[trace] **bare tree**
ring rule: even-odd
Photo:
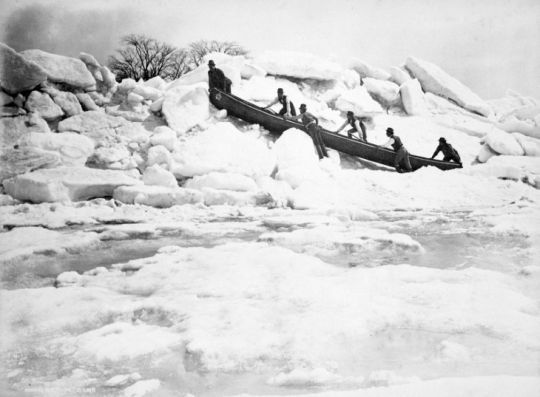
[[[122,42],[125,46],[117,50],[119,56],[111,56],[109,59],[109,67],[116,75],[118,79],[131,78],[137,80],[141,79],[146,80],[158,76],[167,77],[167,73],[172,66],[173,59],[175,58],[176,48],[168,44],[160,42],[152,38],[142,35],[136,35],[132,34],[127,36],[123,37]]]
[[[219,52],[224,53],[230,55],[245,55],[249,52],[241,46],[235,42],[210,40],[212,41],[203,40],[199,40],[201,41],[194,42],[189,45],[190,60],[195,68],[202,63],[204,56],[210,53],[215,52]]]
[[[158,76],[167,79],[173,80],[178,78],[201,64],[205,55],[214,52],[220,52],[230,55],[245,55],[248,51],[235,42],[219,41],[214,40],[210,41],[201,40],[190,44],[188,49],[180,49],[146,36],[132,34],[122,38],[123,47],[117,50],[118,55],[109,56],[109,68],[115,73],[118,80],[129,78],[146,80]]]
[[[191,60],[190,53],[185,49],[177,49],[172,55],[168,66],[162,76],[164,78],[172,80],[177,79],[186,73],[192,70],[191,63],[190,58]]]

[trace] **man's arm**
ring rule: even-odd
[[[272,102],[263,108],[264,109],[268,108],[276,104],[277,102],[278,104],[279,99],[276,97]]]
[[[288,98],[285,98],[286,115],[289,116],[291,115],[290,106],[290,100],[289,102]]]
[[[395,142],[394,138],[389,138],[389,140],[381,146],[383,146],[388,148],[392,148],[392,144]]]
[[[432,159],[436,157],[437,155],[441,150],[441,145],[438,145],[434,153],[431,158],[432,158]]]
[[[341,127],[337,130],[334,132],[337,134],[345,128],[348,123],[348,120],[346,120]]]
[[[299,114],[295,116],[290,115],[290,116],[285,115],[283,116],[290,120],[299,121],[301,119],[302,115],[303,114]]]
[[[212,74],[209,70],[208,73],[208,78],[209,90],[213,89],[214,87],[214,82],[212,76]]]

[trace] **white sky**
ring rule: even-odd
[[[15,37],[23,36],[25,44],[31,43],[49,51],[74,55],[81,51],[93,53],[103,62],[119,45],[119,38],[128,33],[143,33],[182,47],[199,39],[233,40],[253,51],[268,49],[301,50],[339,59],[354,56],[374,65],[386,68],[402,63],[409,54],[434,62],[466,84],[486,99],[503,96],[508,88],[540,99],[540,0],[287,0],[98,0],[92,1],[38,0],[0,0],[0,26],[4,27],[1,40],[7,42],[9,28],[24,9],[33,11],[36,18],[19,23]]]

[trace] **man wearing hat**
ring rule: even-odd
[[[278,88],[277,92],[277,96],[275,100],[262,109],[266,109],[270,107],[279,102],[283,106],[281,110],[279,111],[279,115],[284,116],[282,115],[291,116],[296,116],[296,112],[293,102],[289,101],[286,95],[285,96],[283,88]]]
[[[307,107],[305,104],[301,104],[299,110],[300,110],[300,114],[296,116],[287,117],[292,120],[301,120],[308,133],[312,139],[320,160],[324,157],[329,157],[321,135],[320,128],[318,125],[318,118],[312,114],[307,111]]]
[[[232,83],[230,79],[227,78],[221,69],[215,67],[215,64],[213,60],[209,60],[208,65],[209,68],[208,75],[209,88],[210,90],[214,88],[219,89],[227,93],[231,94],[231,87]]]
[[[366,125],[365,127],[364,121],[369,122],[371,121],[371,118],[367,116],[357,116],[351,111],[347,111],[347,119],[344,123],[335,133],[337,134],[345,128],[348,124],[352,127],[347,131],[349,139],[355,136],[352,134],[357,134],[359,139],[367,142]]]
[[[431,158],[434,159],[441,150],[444,156],[443,161],[453,161],[461,165],[461,160],[459,154],[456,149],[453,148],[451,144],[447,143],[446,139],[443,137],[439,137],[439,144]]]
[[[409,159],[409,154],[402,142],[400,138],[394,134],[394,129],[390,127],[386,129],[386,134],[389,139],[383,146],[388,147],[393,149],[396,153],[394,160],[394,166],[398,172],[411,172],[412,168]],[[404,163],[404,169],[400,166]]]

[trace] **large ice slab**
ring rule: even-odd
[[[445,72],[438,66],[430,62],[413,57],[408,57],[406,61],[406,67],[420,82],[424,91],[429,92],[451,99],[463,107],[467,109],[485,116],[489,116],[492,112],[490,106],[471,90],[459,81]]]
[[[48,78],[44,69],[39,66],[35,63],[26,59],[7,45],[0,43],[0,86],[8,93],[13,95],[23,91],[31,90]]]
[[[427,108],[423,92],[420,84],[417,79],[409,79],[400,86],[400,90],[401,100],[404,108],[408,115],[412,115],[421,116],[427,114]]]
[[[63,165],[70,166],[83,166],[94,151],[94,142],[89,138],[83,135],[69,132],[59,133],[46,133],[32,132],[23,136],[18,142],[19,146],[23,147],[39,149],[45,152],[58,155]]]
[[[127,204],[140,204],[160,208],[166,208],[178,205],[202,203],[204,201],[203,194],[199,191],[191,189],[187,189],[178,187],[173,187],[149,185],[136,185],[132,186],[121,186],[114,190],[114,199]]]
[[[47,78],[51,81],[68,84],[75,87],[86,88],[94,86],[96,82],[93,76],[88,70],[83,62],[80,59],[50,53],[36,49],[26,50],[21,52],[22,56],[29,61],[33,61],[43,69],[47,75]]]
[[[43,169],[21,175],[4,181],[4,190],[13,197],[23,201],[30,201],[36,203],[62,201],[77,201],[100,197],[109,197],[113,195],[113,190],[120,186],[141,184],[141,182],[128,176],[121,171],[94,169],[82,167],[60,167],[49,169]]]
[[[287,51],[264,51],[254,56],[254,64],[259,65],[266,70],[268,74],[292,77],[304,79],[327,80],[340,80],[344,78],[344,68],[338,64],[312,54],[306,53]]]

